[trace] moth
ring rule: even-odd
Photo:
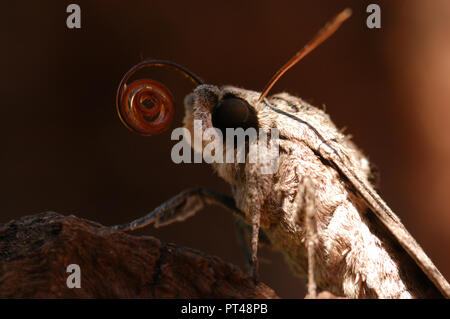
[[[285,72],[337,30],[351,14],[351,9],[345,9],[320,30],[318,34],[276,73],[261,93],[232,86],[217,86],[206,84],[192,72],[172,62],[159,60],[142,61],[127,72],[119,85],[116,100],[119,116],[127,127],[143,135],[153,135],[167,129],[173,115],[173,99],[169,90],[157,81],[145,79],[127,83],[136,72],[146,67],[163,66],[178,70],[197,86],[185,99],[184,127],[193,132],[194,120],[202,120],[202,129],[248,128],[252,127],[268,131],[273,127],[279,130],[279,168],[274,174],[261,174],[256,163],[211,163],[215,172],[231,185],[232,197],[201,187],[187,190],[166,201],[147,215],[128,224],[113,226],[114,230],[127,231],[153,224],[155,228],[191,217],[205,205],[222,205],[247,224],[251,231],[250,255],[251,273],[256,280],[258,269],[257,247],[261,239],[282,252],[295,272],[309,280],[309,288],[314,292],[314,285],[335,295],[353,298],[409,298],[450,297],[450,287],[448,283],[399,219],[378,194],[374,187],[375,172],[369,161],[351,140],[338,129],[324,111],[286,92],[267,96],[270,89]],[[205,138],[200,145],[207,143]]]

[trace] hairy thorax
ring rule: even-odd
[[[280,159],[278,172],[269,178],[263,175],[248,176],[244,174],[242,182],[233,185],[233,191],[238,207],[245,211],[249,220],[253,209],[259,209],[255,203],[260,203],[261,217],[261,226],[269,238],[273,247],[283,253],[295,272],[303,278],[307,274],[307,261],[305,245],[306,229],[304,222],[304,207],[297,207],[297,196],[304,196],[303,192],[309,192],[314,200],[319,245],[316,251],[316,281],[320,288],[336,294],[356,298],[408,298],[412,297],[402,279],[399,268],[390,255],[391,247],[372,232],[364,215],[367,210],[365,203],[354,194],[351,188],[328,163],[324,163],[309,147],[304,144],[287,140],[280,143]],[[300,187],[305,177],[315,182],[308,187]],[[248,180],[255,177],[258,191],[254,192],[254,181]]]

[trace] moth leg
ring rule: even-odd
[[[250,275],[256,283],[258,280],[258,246],[260,227],[261,207],[260,196],[258,188],[254,187],[248,189],[248,196],[250,211],[250,221],[252,229],[250,245],[251,249],[251,260]],[[259,174],[257,165],[250,165],[249,168],[250,172],[248,181],[249,185],[258,185],[258,181],[256,178]]]
[[[251,267],[250,274],[256,283],[258,280],[258,275],[259,277],[258,268],[259,264],[258,263],[258,258],[257,254],[258,250],[258,246],[260,226],[260,219],[261,213],[260,209],[253,209],[253,211],[251,217],[252,228],[251,247]]]
[[[235,217],[235,223],[237,236],[239,245],[244,256],[245,262],[245,268],[249,274],[251,272],[252,260],[252,254],[251,250],[249,246],[249,236],[252,232],[252,227],[245,222],[242,218]],[[269,239],[266,234],[262,228],[260,228],[259,233],[259,246],[268,246],[271,244]]]
[[[315,250],[317,243],[317,239],[316,218],[315,214],[314,205],[306,205],[306,215],[307,237],[307,244],[308,266],[308,279],[307,296],[310,298],[316,298],[317,292],[317,287],[315,281]]]
[[[299,218],[303,215],[304,219],[304,223],[306,230],[306,245],[308,261],[308,274],[307,293],[306,298],[313,299],[317,298],[317,286],[315,280],[315,251],[318,241],[316,217],[314,198],[312,191],[314,187],[310,178],[304,176],[303,180],[299,184],[299,188],[296,201],[297,201],[297,207],[301,210],[297,217]]]
[[[126,224],[112,226],[112,230],[129,231],[145,227],[146,225],[154,224],[154,227],[164,226],[176,221],[182,221],[192,216],[207,204],[209,205],[213,204],[221,206],[229,210],[238,217],[244,218],[244,213],[237,208],[233,198],[206,188],[199,187],[186,190],[166,201],[146,215],[131,222]]]
[[[251,272],[252,258],[251,250],[249,249],[248,240],[248,235],[251,231],[251,227],[243,220],[239,218],[235,218],[236,233],[237,235],[238,243],[244,256],[245,268],[249,274]]]

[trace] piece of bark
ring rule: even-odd
[[[147,236],[135,236],[120,232],[113,232],[109,228],[93,222],[72,216],[65,216],[51,212],[24,217],[19,220],[0,225],[0,298],[278,298],[274,291],[263,283],[256,283],[236,266],[195,250],[165,243],[153,237]],[[81,274],[81,288],[68,288],[66,282],[69,275],[66,271],[69,264],[76,264],[80,266]]]

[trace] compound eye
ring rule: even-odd
[[[217,104],[214,108],[212,114],[212,123],[214,127],[220,129],[224,135],[226,132],[226,128],[241,128],[246,129],[250,127],[257,127],[257,122],[255,113],[251,107],[248,102],[243,99],[235,97],[226,97]]]

